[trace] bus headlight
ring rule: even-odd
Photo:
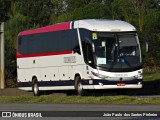
[[[139,74],[137,75],[136,76],[137,79],[142,79],[143,77],[143,75],[141,74]]]
[[[92,71],[91,72],[92,74],[97,77],[105,79],[106,78],[108,78],[108,76],[103,75],[96,73]]]
[[[143,79],[143,71],[138,71],[138,74],[134,77],[138,79]]]

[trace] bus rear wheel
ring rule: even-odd
[[[78,97],[79,96],[83,96],[84,94],[83,86],[81,80],[80,76],[76,76],[75,81],[75,88],[77,92]]]
[[[32,87],[32,91],[34,96],[40,96],[40,93],[38,83],[37,78],[35,78],[34,77],[33,81],[32,85],[33,83]]]

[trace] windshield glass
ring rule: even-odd
[[[138,38],[136,32],[123,32],[119,33],[99,32],[93,32],[86,29],[82,29],[81,27],[80,32],[80,33],[82,48],[83,54],[85,63],[95,68],[100,69],[105,71],[116,72],[128,72],[136,70],[142,68],[141,55],[140,47]]]
[[[96,62],[97,66],[102,67],[108,68],[111,71],[116,71],[115,69],[119,70],[117,71],[122,71],[127,68],[128,69],[133,69],[136,67],[140,66],[141,62],[140,52],[138,40],[136,33],[92,33],[92,39],[95,46],[95,50]]]

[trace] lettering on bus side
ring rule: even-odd
[[[72,56],[68,57],[64,57],[64,63],[76,63],[76,57],[75,56]]]

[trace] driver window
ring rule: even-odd
[[[92,48],[91,44],[85,41],[82,41],[83,52],[84,56],[85,62],[92,66],[94,65],[94,61],[93,56]]]

